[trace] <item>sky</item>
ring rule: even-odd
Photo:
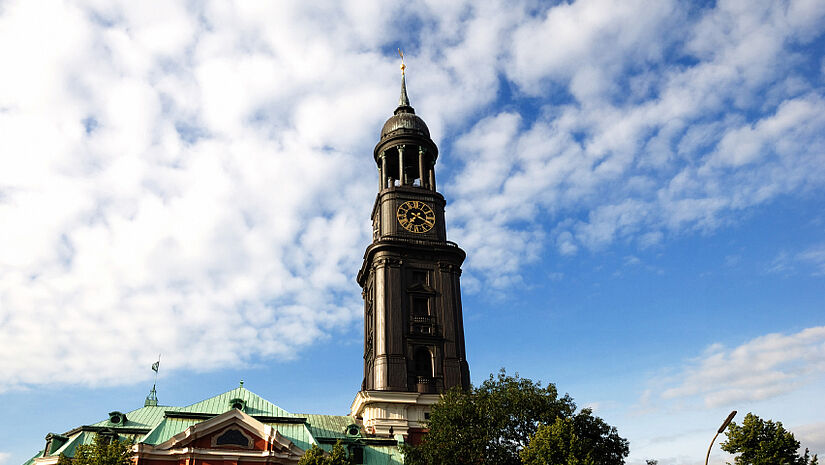
[[[236,387],[239,383],[291,412],[346,414],[362,379],[362,303],[355,277],[368,242],[378,174],[371,155],[382,124],[399,102],[399,47],[405,49],[409,98],[441,150],[436,170],[439,190],[445,195],[448,237],[467,251],[462,283],[467,350],[473,384],[502,369],[556,386],[606,420],[631,442],[627,464],[700,465],[714,432],[732,409],[780,421],[810,450],[825,455],[825,123],[825,3],[820,0],[683,2],[666,0],[320,2],[154,1],[147,2],[0,0],[0,465],[20,465],[44,445],[43,437],[140,407],[153,382],[150,366],[161,353],[158,394],[161,404],[186,405]],[[730,459],[714,445],[711,464]]]

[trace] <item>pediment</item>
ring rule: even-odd
[[[193,453],[204,458],[217,454],[216,456],[236,455],[247,457],[270,457],[270,463],[295,463],[304,454],[302,450],[272,427],[261,422],[237,409],[233,409],[227,412],[191,426],[162,443],[145,452],[151,455],[160,454],[166,456]]]
[[[236,409],[234,409],[191,426],[185,430],[173,436],[168,440],[156,446],[156,449],[163,450],[177,449],[187,447],[192,447],[201,449],[214,448],[220,449],[225,448],[230,448],[252,450],[264,450],[267,438],[273,435],[273,428]]]
[[[429,286],[421,282],[417,282],[407,287],[407,291],[410,292],[422,294],[428,294],[435,295],[436,293],[435,289],[434,289]]]

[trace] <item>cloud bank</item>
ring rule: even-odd
[[[468,288],[505,290],[523,280],[522,267],[548,253],[571,255],[621,242],[647,248],[676,235],[711,230],[737,221],[738,213],[785,195],[808,196],[825,185],[825,104],[821,42],[825,7],[817,1],[718,3],[705,9],[669,2],[590,0],[539,7],[531,2],[427,2],[380,6],[362,2],[284,3],[163,2],[152,7],[129,3],[8,1],[0,6],[0,52],[7,70],[0,74],[0,337],[0,391],[43,383],[109,384],[136,381],[161,351],[167,368],[211,369],[255,360],[289,358],[319,339],[353,327],[360,314],[360,297],[353,278],[369,236],[368,217],[376,182],[370,152],[397,99],[396,45],[407,47],[411,98],[442,148],[438,183],[449,199],[450,236],[468,250]]]
[[[825,373],[825,326],[808,328],[793,334],[770,334],[756,338],[732,349],[718,343],[708,348],[702,356],[689,362],[661,393],[661,398],[666,400],[700,398],[705,407],[712,408],[768,399],[791,392]]]

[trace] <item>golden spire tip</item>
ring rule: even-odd
[[[404,61],[404,56],[403,52],[399,47],[397,50],[402,62],[400,67],[403,75],[405,74],[405,69],[406,67]]]

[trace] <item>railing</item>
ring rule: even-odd
[[[412,333],[426,335],[439,335],[439,327],[436,319],[434,316],[424,315],[414,315],[410,317],[410,329]]]
[[[434,392],[434,381],[432,377],[418,376],[417,379],[417,383],[416,387],[418,393],[430,393]]]
[[[373,243],[388,241],[389,242],[399,242],[407,244],[422,245],[428,246],[439,245],[455,248],[460,248],[456,243],[451,241],[431,240],[413,239],[399,235],[394,235],[386,234],[388,235],[379,236],[379,240]]]

